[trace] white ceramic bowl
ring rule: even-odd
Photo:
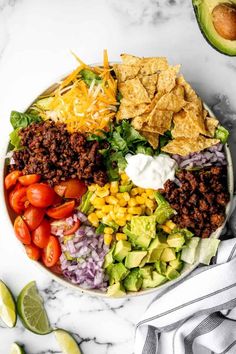
[[[78,285],[75,285],[65,278],[50,271],[50,269],[45,267],[42,263],[38,262],[34,262],[37,267],[51,278],[63,285],[72,289],[76,291],[87,293],[93,296],[108,297],[107,294],[102,292],[98,290],[94,290],[84,289]],[[230,201],[226,208],[226,218],[224,224],[215,231],[210,237],[215,238],[219,238],[222,230],[224,227],[228,217],[229,217],[232,201],[233,196],[234,184],[233,168],[230,150],[228,145],[226,143],[225,147],[225,151],[227,159],[228,181],[228,186],[230,197]],[[139,296],[152,293],[158,290],[162,290],[179,281],[185,277],[193,271],[198,265],[197,262],[192,265],[185,265],[181,273],[180,277],[172,281],[170,281],[158,287],[144,290],[137,292],[129,292],[125,297],[132,297]],[[4,178],[6,170],[6,166],[3,161],[0,172],[1,183],[0,192],[3,197],[4,194],[5,204],[5,211],[8,215],[8,220],[12,227],[12,233],[13,231],[13,223],[15,218],[15,214],[10,208],[8,203],[8,199],[4,190]],[[43,92],[39,96],[52,92],[58,85],[58,79],[57,83],[52,85]],[[214,115],[207,105],[204,104],[205,107],[209,112],[212,117],[214,117]],[[24,248],[20,242],[16,240],[16,241],[25,253]],[[25,111],[33,104],[32,103],[27,107],[24,111]],[[6,154],[8,150],[8,147],[6,147]],[[99,65],[97,64],[91,64],[94,65]]]

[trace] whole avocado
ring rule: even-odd
[[[209,44],[217,50],[222,53],[226,55],[232,56],[236,56],[236,0],[192,0],[193,6],[198,24],[201,31],[203,35]]]

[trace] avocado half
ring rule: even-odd
[[[203,35],[209,44],[217,50],[222,53],[231,56],[236,56],[236,40],[229,40],[222,37],[216,30],[213,23],[212,12],[214,8],[218,5],[223,4],[228,4],[232,6],[236,6],[236,0],[226,1],[228,0],[193,0],[192,2],[196,18],[200,29]]]

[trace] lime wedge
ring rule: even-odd
[[[24,347],[22,347],[16,343],[13,343],[10,350],[10,354],[26,354],[23,348]]]
[[[17,309],[20,316],[23,324],[26,328],[35,333],[42,335],[50,333],[52,330],[51,326],[50,326],[46,311],[45,310],[42,297],[40,295],[36,286],[36,282],[32,281],[23,288],[19,295],[17,299]]]
[[[0,317],[7,326],[11,328],[15,326],[17,318],[15,301],[14,300],[13,296],[8,288],[3,281],[0,280]]]
[[[81,352],[78,345],[75,340],[69,333],[64,330],[60,329],[58,329],[54,331],[55,336],[61,349],[63,354],[81,354]]]

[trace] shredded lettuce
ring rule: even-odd
[[[101,83],[102,82],[102,78],[91,70],[87,69],[84,69],[80,71],[80,73],[84,82],[85,82],[89,87],[94,80],[96,85],[97,85]]]
[[[217,250],[220,243],[220,240],[212,238],[204,238],[206,239],[201,239],[199,246],[198,261],[203,264],[209,265],[212,258],[213,257],[216,255]]]
[[[91,191],[87,191],[82,197],[81,203],[78,208],[82,213],[87,214],[88,214],[89,210],[90,210],[91,204],[90,200],[93,194],[93,192]]]
[[[225,128],[222,126],[220,124],[216,130],[215,134],[215,138],[219,139],[221,142],[221,143],[225,144],[227,142],[229,135],[229,131]]]
[[[181,260],[189,264],[193,264],[196,260],[196,257],[197,249],[200,239],[199,237],[192,237],[187,243],[185,248],[182,249],[181,256]]]

